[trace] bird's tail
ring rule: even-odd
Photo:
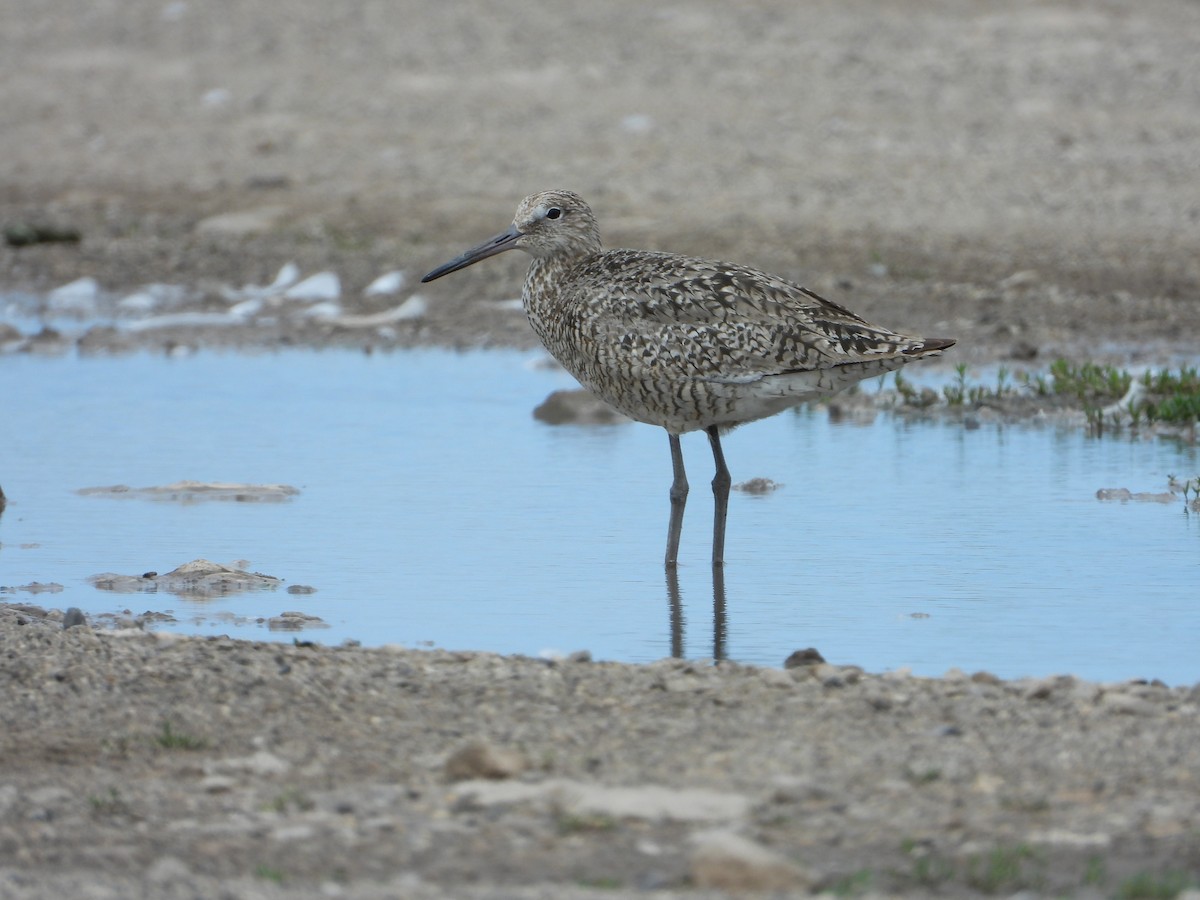
[[[938,356],[943,351],[953,346],[957,343],[956,339],[940,338],[925,338],[922,342],[902,351],[905,356],[921,357]]]

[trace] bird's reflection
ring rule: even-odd
[[[684,630],[685,626],[681,593],[677,566],[666,566],[665,570],[671,639],[671,656],[677,658],[684,658],[685,654]],[[718,660],[726,659],[727,622],[726,617],[726,595],[724,575],[724,566],[715,564],[711,569],[712,575],[713,620],[712,658]]]

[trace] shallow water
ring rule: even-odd
[[[97,612],[171,610],[181,631],[291,640],[257,620],[290,609],[320,616],[331,627],[300,632],[299,637],[537,654],[589,649],[596,658],[644,662],[670,655],[711,656],[716,648],[739,662],[777,665],[796,648],[815,646],[830,660],[878,671],[906,666],[921,674],[984,669],[1005,677],[1068,672],[1095,679],[1160,678],[1172,684],[1200,681],[1200,518],[1175,503],[1105,503],[1094,498],[1098,487],[1162,492],[1169,474],[1194,475],[1200,468],[1196,448],[1036,428],[902,422],[882,415],[870,426],[831,422],[823,409],[792,412],[733,432],[723,441],[735,482],[762,475],[785,485],[767,496],[732,495],[722,615],[715,616],[710,566],[711,460],[703,434],[683,438],[692,489],[682,544],[676,609],[661,565],[671,467],[665,433],[647,426],[547,426],[530,412],[552,389],[573,386],[569,376],[534,365],[531,354],[420,352],[370,356],[339,352],[101,358],[0,357],[0,481],[10,501],[0,520],[0,585],[57,582],[61,593],[4,592],[3,599]],[[199,556],[220,562],[247,559],[252,569],[318,589],[315,594],[245,593],[212,600],[100,591],[85,580],[96,573],[165,572]],[[80,488],[116,484],[144,487],[184,480],[291,483],[302,493],[283,503],[180,503],[78,495]]]

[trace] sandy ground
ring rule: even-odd
[[[546,186],[576,189],[596,207],[608,243],[735,259],[790,276],[891,327],[959,338],[956,360],[1044,365],[1057,356],[1147,364],[1193,358],[1200,325],[1200,7],[1191,2],[844,2],[491,4],[414,2],[200,4],[195,0],[50,1],[0,5],[0,224],[0,345],[93,352],[219,345],[533,345],[527,325],[504,301],[518,295],[522,261],[500,258],[420,290],[424,311],[378,326],[368,318],[412,299],[419,274],[505,226],[519,197]],[[643,667],[380,650],[283,646],[63,630],[56,615],[8,608],[0,617],[0,897],[380,896],[558,897],[645,892],[694,897],[732,887],[933,893],[1166,891],[1200,879],[1200,721],[1195,691],[1151,685],[1001,684],[985,675],[929,681],[825,668],[768,671],[674,663]],[[337,316],[294,316],[269,305],[237,327],[101,328],[122,298],[150,283],[187,286],[164,312],[228,313],[232,286],[269,283],[286,262],[342,279]],[[26,324],[49,310],[51,289],[85,276],[102,288],[72,329],[38,333]],[[374,277],[399,268],[409,281],[396,295],[361,296]],[[81,239],[19,245],[29,232]]]
[[[742,261],[796,278],[888,326],[960,338],[959,360],[1110,356],[1151,362],[1194,349],[1200,281],[1200,63],[1194,50],[1200,9],[1185,0],[1118,3],[1016,2],[1000,12],[983,3],[743,3],[510,5],[500,14],[488,3],[295,2],[285,16],[263,2],[216,8],[183,0],[76,3],[48,0],[34,12],[13,3],[0,8],[0,72],[6,100],[0,139],[0,213],[5,223],[78,230],[82,243],[0,248],[3,286],[40,293],[86,275],[113,292],[152,282],[200,286],[199,308],[223,308],[216,285],[267,284],[287,261],[340,274],[349,312],[385,309],[387,299],[362,300],[358,292],[383,270],[402,268],[411,279],[508,224],[518,198],[545,186],[574,188],[593,203],[610,246],[641,246]],[[518,295],[522,260],[501,258],[428,288],[429,313],[385,335],[333,328],[239,330],[212,336],[159,331],[137,339],[152,346],[191,341],[477,345],[534,341],[520,317],[489,302]]]

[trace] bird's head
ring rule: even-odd
[[[579,195],[569,191],[553,190],[530,195],[519,204],[511,227],[430,272],[421,281],[428,282],[510,249],[521,249],[538,259],[569,258],[599,252],[601,245],[596,220],[590,208]]]

